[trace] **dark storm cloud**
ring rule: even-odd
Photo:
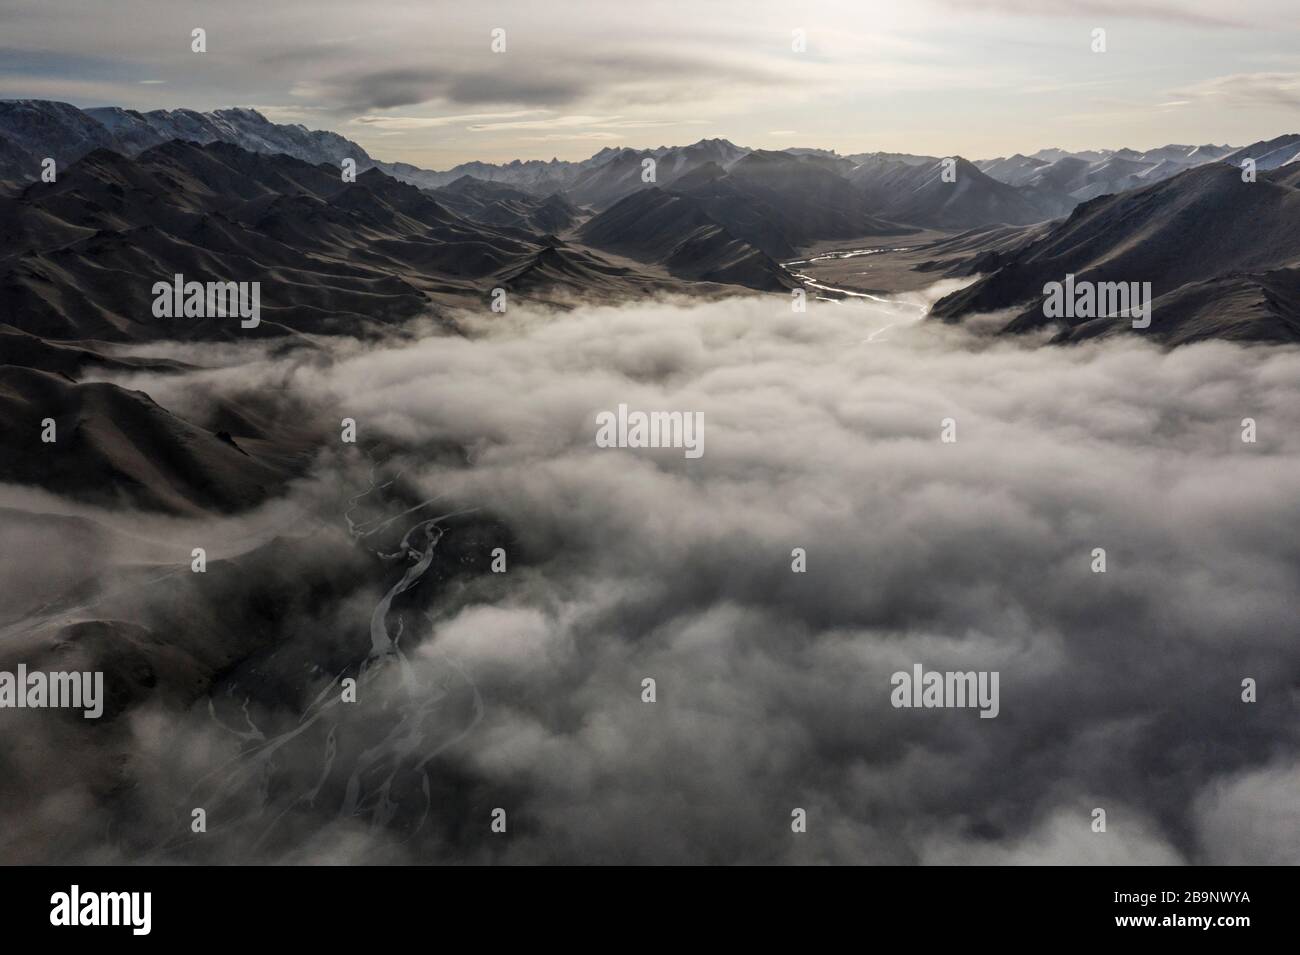
[[[430,806],[417,838],[372,825],[377,806],[341,819],[331,803],[283,816],[281,843],[258,841],[268,822],[256,787],[239,790],[251,832],[203,848],[221,857],[543,861],[1130,862],[1297,861],[1295,808],[1286,791],[1298,768],[1294,688],[1300,675],[1293,625],[1300,602],[1296,431],[1300,352],[1210,343],[1163,352],[1132,340],[1063,349],[982,340],[946,327],[909,327],[906,309],[825,305],[796,316],[778,299],[667,303],[471,321],[472,335],[341,352],[333,364],[255,361],[183,378],[128,380],[171,408],[203,401],[202,394],[292,393],[304,405],[351,416],[398,451],[382,473],[403,473],[408,506],[430,496],[497,515],[515,534],[507,575],[482,574],[442,593],[426,621],[408,615],[407,651],[415,677],[445,687],[439,711],[427,713],[430,788],[405,778],[404,805]],[[304,556],[279,555],[277,567],[292,578],[332,577],[339,599],[285,622],[297,649],[277,665],[301,698],[327,684],[301,676],[302,663],[367,645],[364,618],[402,561],[369,579],[328,534]],[[595,413],[624,401],[635,408],[703,411],[705,456],[595,448]],[[889,705],[890,675],[918,663],[932,669],[1000,671],[1001,715],[985,721],[969,710],[898,710]],[[317,743],[280,752],[274,792],[309,792],[323,770]],[[364,468],[323,461],[310,500],[343,498],[365,487]],[[132,723],[137,753],[174,753],[164,730],[176,717]],[[160,807],[174,805],[171,787],[200,768],[150,759]],[[384,740],[394,712],[357,712],[339,731]],[[299,715],[270,696],[252,714],[258,727],[295,726]],[[490,809],[509,810],[509,838],[487,834]],[[211,719],[199,708],[179,731],[204,740]],[[1238,440],[1243,416],[1260,422],[1259,445]],[[808,574],[790,573],[791,548],[808,549]],[[1092,547],[1108,549],[1108,574],[1090,573]],[[958,443],[939,443],[942,418],[957,419]],[[1243,677],[1259,681],[1259,703],[1240,702]],[[809,833],[790,832],[792,808],[808,810]],[[658,703],[640,702],[643,678],[658,680]],[[1109,814],[1105,835],[1089,830],[1095,807]],[[473,467],[434,453],[464,446]],[[237,574],[222,602],[239,604]],[[465,527],[438,546],[465,545]]]

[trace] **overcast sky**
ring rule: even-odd
[[[1300,9],[1295,0],[907,0],[830,0],[808,3],[725,0],[714,2],[448,2],[444,0],[282,0],[114,0],[0,0],[0,97],[58,98],[80,106],[121,105],[137,108],[256,106],[275,120],[338,130],[379,158],[441,169],[470,159],[584,158],[604,146],[682,144],[717,135],[751,147],[816,146],[850,152],[888,150],[983,158],[1056,146],[1070,149],[1210,142],[1244,144],[1300,129]],[[207,30],[207,53],[190,52],[190,30]],[[505,29],[506,52],[490,51],[492,29]],[[1106,29],[1106,53],[1094,53],[1092,31]],[[794,30],[806,31],[806,52],[791,50]]]

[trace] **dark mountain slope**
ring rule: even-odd
[[[600,211],[632,193],[666,184],[656,178],[656,182],[643,181],[644,160],[656,158],[650,150],[622,149],[596,168],[580,173],[566,189],[577,203]]]
[[[582,241],[597,248],[604,249],[641,261],[661,264],[673,275],[690,279],[743,285],[760,290],[778,290],[796,287],[796,283],[775,261],[758,249],[735,237],[708,215],[700,203],[690,197],[651,188],[630,195],[590,220],[578,233]]]
[[[234,510],[255,504],[281,488],[292,472],[281,462],[273,463],[240,447],[236,436],[225,440],[163,410],[146,395],[105,383],[75,384],[58,375],[4,364],[0,369],[0,481],[39,484],[46,489],[105,504],[122,503],[175,513]],[[57,440],[50,444],[41,442],[42,419],[55,419]]]
[[[359,331],[372,325],[397,321],[430,308],[430,295],[479,296],[528,264],[548,243],[545,237],[514,228],[493,228],[458,217],[425,192],[372,169],[346,184],[336,168],[306,163],[284,155],[256,154],[222,142],[205,146],[173,140],[130,159],[110,150],[94,150],[51,183],[32,183],[17,197],[0,201],[0,306],[18,328],[47,337],[68,339],[143,340],[160,337],[203,338],[274,334],[290,330],[314,332]],[[190,281],[261,282],[262,325],[245,330],[232,318],[161,319],[153,317],[154,284],[180,274]],[[538,202],[535,209],[555,209],[554,204]]]
[[[982,172],[999,181],[1014,186],[1022,185],[1047,165],[1045,161],[1017,153],[1009,157],[1000,157],[996,159],[978,161],[974,163]]]
[[[955,159],[953,181],[945,181],[943,160],[918,164],[882,160],[860,164],[847,177],[858,187],[868,204],[880,215],[892,220],[943,229],[968,229],[991,224],[1026,225],[1063,215],[1073,204],[1069,199],[1049,190],[1014,187],[988,176],[973,164],[959,157]]]
[[[464,218],[490,226],[516,228],[544,234],[564,232],[571,228],[583,213],[560,192],[540,197],[508,185],[463,176],[452,184],[429,191],[441,205]]]
[[[256,110],[241,108],[222,109],[207,113],[186,109],[141,112],[113,107],[85,109],[87,115],[100,123],[129,151],[136,152],[176,139],[204,144],[222,142],[253,152],[289,155],[313,164],[326,163],[338,166],[346,157],[357,161],[358,171],[373,167],[374,161],[361,146],[333,132],[308,130],[301,125],[273,123]]]
[[[577,203],[601,210],[638,190],[655,187],[676,189],[676,184],[684,177],[707,165],[729,170],[752,152],[723,139],[707,139],[687,146],[637,150],[624,148],[604,150],[570,170],[565,191]],[[648,182],[643,178],[647,160],[653,160],[654,179]]]
[[[1294,186],[1295,174],[1285,170],[1261,175],[1256,183],[1242,183],[1240,171],[1220,162],[1198,167],[1154,185],[1123,194],[1102,197],[1080,205],[1071,216],[1040,239],[1014,254],[993,274],[935,304],[933,315],[951,319],[979,312],[1015,309],[1017,313],[1006,328],[1017,332],[1054,323],[1042,315],[1043,286],[1073,273],[1077,281],[1150,282],[1155,300],[1150,335],[1176,341],[1214,335],[1293,341],[1291,280],[1286,270],[1300,266],[1300,191]],[[1249,333],[1230,311],[1244,300],[1251,297]],[[1111,320],[1107,328],[1118,333],[1128,322]],[[1097,325],[1082,334],[1097,334]],[[1220,308],[1218,323],[1210,317]]]
[[[41,160],[5,136],[0,134],[0,194],[16,191],[26,182],[36,177],[40,170]]]
[[[84,112],[66,103],[38,100],[0,100],[0,135],[25,154],[37,160],[36,168],[15,178],[28,181],[39,176],[39,160],[46,157],[54,158],[60,170],[96,148],[111,148],[117,143],[112,133]]]
[[[109,354],[103,346],[92,343],[60,343],[50,342],[10,326],[0,324],[0,355],[6,364],[55,373],[74,381],[87,372],[170,371],[179,371],[191,367],[179,361],[125,356],[121,357]]]
[[[1172,346],[1208,339],[1219,339],[1250,342],[1300,342],[1300,269],[1279,269],[1262,273],[1231,273],[1202,282],[1189,283],[1155,299],[1152,309],[1150,328],[1144,331]],[[1094,319],[1079,324],[1061,333],[1059,341],[1074,341],[1122,332],[1114,319]]]
[[[722,225],[733,235],[754,246],[776,260],[787,260],[797,255],[797,247],[809,241],[806,228],[780,212],[766,201],[749,192],[740,180],[733,179],[717,164],[707,163],[674,182],[673,192],[693,198],[711,219]]]
[[[742,192],[760,201],[773,212],[792,245],[802,246],[816,239],[851,238],[871,234],[887,234],[901,231],[894,224],[877,218],[872,203],[840,173],[848,164],[830,162],[814,156],[795,156],[781,152],[755,151],[735,163],[728,172],[728,179]]]
[[[872,235],[898,235],[915,231],[872,215],[862,194],[839,173],[850,165],[843,159],[782,152],[753,151],[724,169],[715,163],[705,163],[674,181],[670,191],[695,199],[710,218],[725,227],[729,233],[778,260],[792,259],[801,248],[820,240],[846,239]]]
[[[1276,169],[1300,160],[1300,134],[1286,134],[1270,140],[1260,141],[1242,148],[1223,157],[1223,161],[1231,165],[1239,167],[1244,159],[1251,158],[1255,160],[1257,170],[1269,170]]]
[[[922,246],[917,250],[931,257],[915,266],[918,271],[937,272],[950,277],[970,276],[994,271],[1009,261],[1021,250],[1047,233],[1051,227],[1047,222],[1030,226],[990,226],[970,230]]]
[[[586,297],[593,295],[615,295],[626,292],[630,284],[643,283],[644,278],[633,273],[631,269],[608,262],[590,252],[565,246],[557,240],[556,244],[547,246],[501,275],[502,286],[514,291],[536,294],[545,299],[553,299],[564,302],[576,294]],[[648,294],[651,289],[643,288]]]

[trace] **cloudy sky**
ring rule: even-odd
[[[1244,144],[1300,128],[1300,7],[1292,0],[1247,0],[1232,5],[1204,0],[829,0],[801,4],[752,0],[703,3],[644,0],[634,4],[403,0],[293,2],[161,0],[0,0],[0,98],[55,98],[83,106],[118,105],[141,108],[256,106],[273,119],[340,131],[381,159],[441,169],[471,159],[584,158],[604,146],[682,144],[718,135],[752,147],[817,146],[847,152],[889,150],[982,158],[1054,146],[1070,149],[1208,142]],[[207,30],[207,53],[190,52],[190,30]],[[491,31],[505,29],[506,52],[491,52]],[[1091,51],[1095,28],[1106,30],[1106,53]],[[794,30],[806,31],[806,52],[792,51]]]

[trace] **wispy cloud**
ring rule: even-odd
[[[467,124],[479,124],[497,121],[517,120],[524,117],[544,115],[550,111],[539,109],[486,113],[457,114],[437,117],[366,115],[355,118],[352,122],[361,125],[388,131],[403,131],[438,128]]]
[[[1134,2],[1127,0],[981,0],[973,4],[966,0],[934,0],[941,5],[968,13],[988,13],[1032,17],[1049,17],[1137,19],[1202,26],[1247,28],[1259,26],[1245,17],[1225,14],[1225,4],[1207,3],[1196,0],[1180,0],[1176,3]]]
[[[1300,110],[1300,72],[1255,72],[1216,77],[1177,91],[1174,95],[1189,101],[1213,102],[1220,105],[1236,108],[1259,108],[1271,105]]]

